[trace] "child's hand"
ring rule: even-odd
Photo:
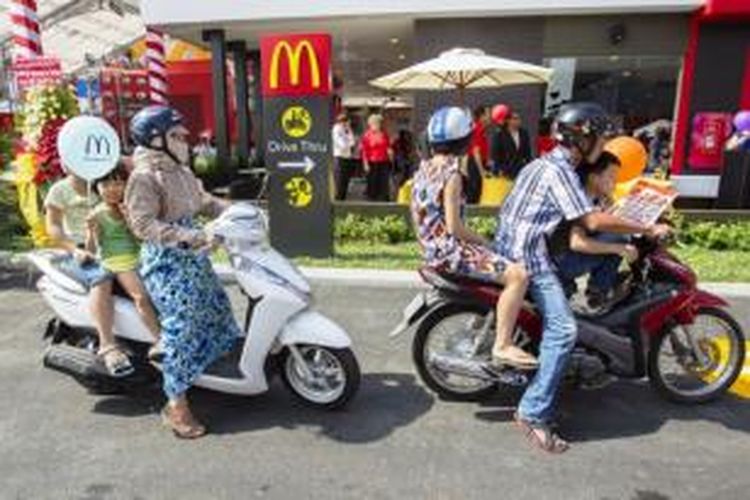
[[[87,264],[96,260],[96,256],[92,253],[86,250],[78,248],[74,250],[73,255],[77,262],[81,264]]]
[[[94,214],[89,214],[86,218],[85,222],[87,231],[94,233],[98,232],[98,223]]]

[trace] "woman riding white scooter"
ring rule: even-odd
[[[162,411],[163,422],[180,438],[198,438],[206,433],[206,429],[192,414],[185,394],[193,382],[216,359],[230,351],[240,331],[232,314],[229,300],[212,268],[206,251],[213,246],[212,238],[194,225],[194,217],[199,214],[217,216],[228,204],[208,194],[187,166],[189,158],[188,133],[183,124],[183,118],[177,111],[165,106],[148,106],[135,115],[130,124],[131,137],[137,146],[133,159],[135,166],[127,185],[125,196],[128,217],[132,231],[143,243],[141,255],[141,275],[160,317],[164,352],[163,367],[163,389],[169,401]]]

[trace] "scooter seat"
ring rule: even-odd
[[[27,258],[38,268],[41,273],[58,286],[73,293],[84,295],[89,293],[85,283],[72,273],[66,271],[60,264],[64,259],[68,258],[67,252],[52,250],[41,250],[29,254]]]
[[[50,280],[58,286],[70,292],[81,295],[87,295],[89,291],[88,283],[80,275],[70,271],[60,263],[69,258],[68,253],[54,250],[43,250],[34,252],[28,256],[28,259]],[[116,279],[113,288],[113,294],[129,300],[131,300],[129,296],[122,288]]]

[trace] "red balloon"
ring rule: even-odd
[[[507,105],[503,104],[498,104],[493,107],[491,113],[491,118],[494,123],[499,125],[503,123],[506,119],[510,113],[510,109]]]

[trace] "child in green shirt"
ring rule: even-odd
[[[103,268],[113,274],[126,293],[133,299],[137,310],[155,340],[155,346],[149,353],[150,357],[157,354],[157,347],[160,335],[160,326],[154,309],[138,273],[140,245],[128,227],[123,208],[123,198],[128,173],[122,165],[118,165],[112,172],[94,182],[94,186],[102,201],[92,210],[87,219],[86,247],[88,251],[97,253]],[[103,286],[109,286],[111,294],[112,281]]]

